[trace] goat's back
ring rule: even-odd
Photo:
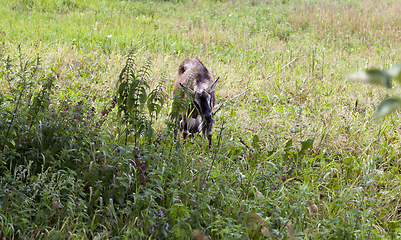
[[[196,59],[184,59],[180,64],[178,68],[177,78],[174,84],[173,89],[173,94],[182,86],[179,84],[187,85],[192,91],[204,90],[208,89],[213,83],[214,79],[210,72],[207,69],[200,60]],[[211,94],[215,96],[215,91]]]

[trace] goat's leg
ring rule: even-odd
[[[200,121],[200,119],[201,121],[200,116],[196,116],[198,117],[191,117],[188,119],[189,131],[192,134],[198,133],[199,131]]]
[[[209,148],[211,148],[212,142],[212,125],[211,123],[208,127],[207,134],[208,144]]]
[[[181,114],[182,120],[181,118],[180,124],[181,130],[182,128],[183,139],[186,139],[187,138],[189,134],[188,129],[188,125],[187,121],[186,116],[185,114]]]
[[[181,122],[182,118],[180,113],[178,116],[178,117],[175,118],[174,122],[175,126],[173,131],[174,133],[174,141],[178,140],[177,139],[178,129],[182,130],[181,129]]]
[[[204,122],[204,125],[202,131],[204,136],[206,136],[208,141],[208,147],[211,148],[212,140],[212,129],[213,123],[210,123]]]

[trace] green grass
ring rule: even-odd
[[[7,238],[109,238],[172,239],[191,238],[196,228],[213,239],[258,239],[264,237],[261,230],[263,225],[271,239],[393,239],[400,238],[400,157],[399,116],[397,112],[380,122],[373,122],[371,116],[381,99],[399,94],[398,88],[391,90],[345,81],[347,75],[361,68],[387,68],[401,60],[400,5],[397,1],[350,0],[328,1],[162,1],[67,1],[16,0],[0,2],[0,56],[3,61],[9,56],[14,66],[10,68],[15,80],[7,81],[7,67],[1,67],[1,140],[8,144],[2,154],[1,183],[0,236]],[[217,90],[218,103],[225,103],[215,118],[214,143],[211,152],[205,149],[205,140],[201,135],[183,144],[181,137],[175,142],[167,125],[172,102],[172,87],[179,63],[186,57],[198,57],[214,75],[222,77]],[[152,89],[161,84],[167,98],[160,115],[153,124],[155,135],[150,137],[153,144],[148,144],[146,133],[136,146],[131,139],[126,146],[122,135],[124,126],[117,116],[117,108],[110,108],[116,89],[116,84],[129,52],[133,52],[139,68],[151,59],[151,70],[148,83]],[[23,105],[9,135],[4,134],[15,106],[16,89],[23,90],[20,63],[40,57],[40,71],[28,76],[34,87],[23,95],[27,105]],[[47,110],[38,114],[39,122],[33,123],[29,97],[38,93],[45,77],[54,79]],[[50,143],[48,151],[38,141],[50,138],[60,144],[62,150],[54,154]],[[95,117],[82,126],[74,121],[78,113],[94,113]],[[105,116],[100,113],[109,107],[110,114]],[[317,213],[310,212],[314,204],[319,208]],[[139,170],[142,166],[146,163],[146,175]],[[52,129],[60,135],[51,135],[47,129]],[[232,98],[246,90],[246,94]]]

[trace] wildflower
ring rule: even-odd
[[[140,169],[139,170],[140,174],[143,174],[145,172],[146,168],[146,164],[142,164]]]
[[[108,109],[104,109],[102,112],[102,116],[108,115],[109,111]]]
[[[143,185],[147,184],[146,183],[146,177],[142,176],[141,176],[139,180],[139,183]]]
[[[168,222],[167,224],[166,222],[166,230],[168,230],[169,226]]]

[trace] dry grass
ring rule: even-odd
[[[401,17],[399,14],[401,7],[398,1],[382,1],[370,0],[361,2],[330,2],[308,3],[298,4],[287,12],[292,15],[289,21],[294,30],[301,29],[310,28],[319,39],[327,42],[336,41],[336,39],[345,40],[352,38],[357,39],[364,45],[368,47],[384,40],[382,45],[391,46],[400,42],[400,29]]]

